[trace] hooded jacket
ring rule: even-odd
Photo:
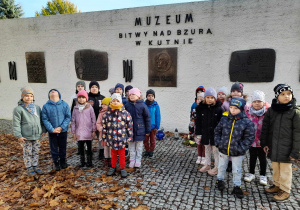
[[[276,99],[273,99],[271,108],[269,108],[264,118],[263,123],[261,135],[261,147],[269,146],[269,151],[268,156],[273,162],[277,162],[290,163],[289,157],[292,157],[296,159],[300,159],[300,108],[296,106],[296,100],[294,99],[292,100],[290,108],[287,110],[275,110]]]
[[[214,132],[215,134],[215,144],[218,148],[220,152],[226,155],[231,156],[243,156],[250,147],[254,141],[255,137],[255,131],[253,122],[248,118],[245,112],[241,112],[234,116],[227,112],[224,112],[222,117]]]
[[[147,105],[146,100],[145,103],[147,106],[150,114],[151,122],[151,130],[154,129],[159,129],[161,120],[160,109],[160,108],[157,102],[155,100],[151,105]]]

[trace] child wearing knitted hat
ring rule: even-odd
[[[109,106],[107,112],[104,113],[102,117],[102,127],[103,125],[102,134],[102,140],[110,147],[111,151],[111,167],[106,175],[110,176],[114,175],[116,171],[117,157],[119,155],[119,162],[121,170],[121,177],[123,178],[127,177],[127,173],[125,167],[125,147],[128,141],[132,141],[133,136],[132,119],[130,113],[126,111],[122,103],[122,96],[118,93],[114,93],[111,97],[110,105]]]
[[[197,144],[205,145],[205,156],[204,158],[200,156],[201,159],[204,159],[204,164],[200,171],[201,172],[207,172],[211,175],[216,175],[218,171],[218,159],[219,153],[214,141],[214,129],[218,124],[222,116],[223,111],[221,107],[222,103],[219,101],[217,101],[217,95],[216,91],[212,88],[208,88],[205,92],[204,97],[204,101],[200,102],[200,103],[196,108],[196,140]],[[213,170],[211,168],[211,155],[213,154],[215,161]]]
[[[129,92],[129,100],[125,107],[127,111],[131,114],[133,122],[133,140],[129,142],[130,162],[129,167],[131,168],[136,167],[140,167],[141,165],[142,154],[143,148],[143,141],[145,140],[145,136],[149,136],[151,131],[151,120],[150,116],[149,111],[146,104],[145,104],[142,96],[141,95],[141,91],[137,88],[132,88]]]
[[[217,100],[221,101],[223,103],[225,102],[227,94],[228,94],[228,90],[227,87],[223,86],[218,90],[217,95]]]
[[[265,185],[267,185],[266,170],[267,163],[266,158],[266,156],[260,144],[260,135],[261,133],[263,120],[266,113],[270,105],[269,103],[265,102],[265,95],[262,91],[258,90],[255,90],[252,95],[252,103],[250,107],[246,108],[245,112],[250,120],[255,124],[256,132],[254,143],[251,146],[249,150],[250,156],[249,164],[250,166],[250,173],[247,173],[245,177],[244,178],[245,181],[250,182],[254,179],[255,179],[255,169],[257,158],[259,158],[260,166],[260,184]]]
[[[85,165],[88,167],[93,167],[92,160],[92,141],[95,137],[96,125],[96,118],[94,114],[94,111],[92,107],[89,103],[87,103],[88,99],[88,95],[86,91],[82,90],[78,92],[77,97],[77,103],[75,107],[74,108],[71,123],[71,128],[73,136],[73,139],[78,141],[80,150],[80,167],[84,167]],[[85,162],[84,145],[88,146],[87,147],[87,163]]]
[[[18,106],[14,108],[13,113],[13,128],[14,136],[16,137],[23,148],[23,157],[26,168],[29,176],[34,176],[37,174],[42,174],[42,170],[38,167],[39,159],[40,142],[39,140],[42,134],[42,133],[46,133],[46,129],[43,125],[41,117],[41,108],[34,104],[34,91],[29,87],[25,87],[21,89],[21,98],[18,103]]]
[[[86,90],[86,85],[84,81],[78,80],[80,81],[77,81],[75,86],[76,88],[75,93],[72,97],[71,106],[70,105],[71,109],[71,115],[72,115],[74,107],[76,104],[77,100],[77,96],[78,92],[82,90]]]
[[[127,101],[127,97],[124,93],[124,85],[120,83],[117,83],[115,87],[115,93],[119,93],[122,97],[122,102],[124,106],[126,105]]]
[[[255,137],[255,130],[253,122],[249,119],[244,111],[244,109],[246,102],[243,98],[239,97],[233,97],[230,102],[230,109],[229,113],[224,111],[223,116],[214,131],[215,135],[214,142],[216,146],[219,150],[219,159],[217,179],[216,183],[219,190],[222,191],[225,189],[225,183],[224,181],[226,173],[226,169],[228,165],[229,157],[233,158],[232,159],[232,169],[234,189],[231,193],[239,198],[243,198],[243,192],[241,188],[242,168],[242,163],[246,153],[254,141]]]
[[[279,84],[274,87],[275,97],[272,101],[272,105],[268,110],[264,118],[261,135],[261,145],[267,155],[272,161],[273,177],[273,181],[274,185],[264,191],[268,193],[273,193],[277,194],[273,198],[274,201],[283,201],[289,199],[292,182],[292,162],[300,159],[300,109],[296,104],[296,99],[294,98],[293,89],[288,84]]]
[[[111,165],[111,153],[110,149],[107,145],[102,139],[102,132],[103,128],[102,121],[103,115],[108,109],[111,99],[111,97],[107,97],[103,99],[101,103],[102,105],[102,109],[100,110],[98,118],[96,123],[97,129],[99,132],[99,150],[103,149],[104,151],[104,166],[106,166],[110,167]]]

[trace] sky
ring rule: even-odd
[[[190,2],[194,2],[198,0],[105,0],[107,1],[101,0],[68,0],[73,3],[77,6],[77,10],[81,10],[81,12],[87,12],[98,11],[109,10],[129,8],[138,7],[158,5],[169,4],[181,3]],[[18,4],[22,6],[23,12],[24,14],[23,18],[31,17],[35,17],[35,13],[36,11],[40,12],[43,6],[45,7],[48,1],[49,0],[15,0],[15,4]]]

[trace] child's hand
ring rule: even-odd
[[[95,132],[96,131],[92,132],[92,138],[94,139],[96,134],[95,133]]]
[[[263,149],[266,154],[270,153],[269,152],[269,147],[267,146],[266,145]]]
[[[25,142],[27,139],[23,137],[22,137],[17,140],[21,143],[25,143]]]

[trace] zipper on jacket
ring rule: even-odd
[[[230,132],[230,137],[228,145],[228,157],[229,155],[230,145],[232,136],[233,128],[234,128],[235,120],[234,120],[232,125],[231,134]]]
[[[283,113],[281,113],[280,121],[279,132],[279,138],[280,136],[281,125]],[[278,162],[278,141],[277,144],[277,153],[276,162]]]

